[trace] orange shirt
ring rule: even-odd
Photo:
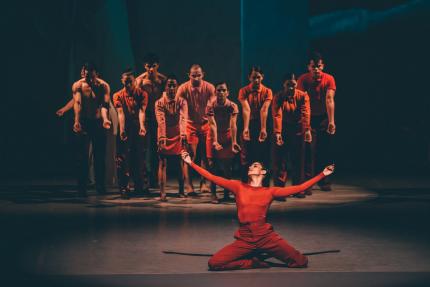
[[[175,99],[169,99],[165,92],[162,97],[156,101],[155,106],[155,112],[158,125],[158,140],[162,138],[172,138],[179,135],[186,135],[186,124],[188,111],[187,102],[183,98],[175,97]]]
[[[295,132],[302,133],[310,129],[310,108],[309,97],[307,93],[296,89],[294,95],[288,97],[286,93],[283,91],[278,92],[275,96],[272,102],[272,113],[275,133],[281,133],[283,129],[288,129],[287,127],[293,128]]]
[[[113,104],[115,108],[122,108],[125,114],[126,124],[130,122],[134,122],[135,123],[139,121],[139,111],[142,107],[146,107],[148,103],[148,94],[140,88],[136,87],[135,88],[132,93],[133,94],[128,94],[125,88],[124,88],[117,92],[113,96]]]
[[[207,117],[205,112],[208,102],[215,98],[215,88],[210,82],[202,81],[200,87],[193,87],[190,80],[180,85],[177,92],[177,97],[183,98],[187,102],[188,108],[188,122],[193,125],[202,125],[207,123]]]
[[[232,115],[238,114],[238,105],[228,99],[222,105],[218,103],[216,99],[210,102],[209,102],[206,108],[206,114],[209,116],[214,116],[217,128],[217,134],[223,134],[227,133],[230,129],[230,120]]]
[[[336,90],[336,86],[334,78],[332,75],[326,73],[322,73],[321,79],[317,81],[313,79],[312,73],[307,73],[300,76],[298,80],[297,88],[308,93],[310,98],[311,116],[320,116],[326,114],[326,105],[325,101],[327,92],[329,89]]]
[[[261,84],[258,90],[253,90],[252,84],[250,84],[240,89],[238,99],[247,101],[250,107],[251,112],[250,113],[250,120],[255,120],[260,118],[260,111],[265,101],[271,101],[273,97],[272,90],[268,88]]]

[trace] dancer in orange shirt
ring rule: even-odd
[[[158,153],[159,157],[158,176],[160,191],[160,201],[167,201],[165,186],[167,178],[166,172],[168,159],[176,161],[179,187],[179,197],[185,197],[184,193],[183,164],[181,160],[180,154],[183,148],[183,144],[186,140],[186,126],[188,111],[187,102],[182,98],[176,96],[178,85],[176,77],[170,74],[167,78],[165,90],[161,98],[156,101],[155,106],[155,110],[158,127]]]
[[[257,161],[262,163],[267,166],[269,162],[270,153],[269,148],[270,144],[267,138],[267,121],[270,105],[273,97],[272,90],[266,87],[262,83],[264,77],[264,73],[260,67],[252,67],[248,75],[248,77],[250,84],[240,89],[238,98],[242,108],[243,123],[242,144],[241,158],[242,172],[242,180],[246,181],[247,176],[246,173],[247,167],[251,163]],[[267,177],[264,182],[264,186],[269,186],[269,177]]]
[[[309,98],[306,92],[296,89],[297,83],[295,74],[289,72],[285,78],[283,84],[283,90],[277,93],[272,102],[272,111],[274,127],[275,144],[272,147],[272,160],[275,186],[284,187],[287,179],[287,166],[288,158],[292,166],[292,184],[297,185],[305,181],[304,169],[305,153],[305,142],[311,142],[312,138],[310,128],[310,111]],[[305,192],[296,194],[297,197],[305,197]],[[306,194],[311,195],[310,190]]]
[[[240,151],[240,147],[237,142],[237,120],[238,108],[236,104],[228,99],[227,98],[229,94],[228,88],[226,82],[222,82],[215,85],[216,93],[216,100],[210,101],[206,109],[206,113],[208,117],[210,128],[210,132],[207,138],[206,147],[208,161],[210,170],[215,173],[215,171],[223,171],[225,178],[231,178],[232,172],[232,161],[235,155]],[[219,203],[216,193],[216,186],[212,181],[211,185],[212,203]],[[228,190],[224,190],[224,201],[230,201]]]
[[[202,166],[206,167],[208,165],[206,153],[206,141],[209,131],[208,119],[206,115],[206,107],[209,102],[215,99],[215,87],[210,83],[204,80],[204,72],[200,65],[195,64],[190,67],[189,76],[190,80],[180,85],[177,92],[177,96],[182,98],[187,102],[188,108],[187,131],[187,138],[194,160],[196,159],[197,153],[200,158]],[[185,176],[185,187],[189,196],[197,196],[193,188],[191,176],[188,171],[188,167],[184,168]],[[209,191],[209,189],[204,178],[201,179],[200,187],[201,191]]]

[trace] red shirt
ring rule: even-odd
[[[247,101],[250,107],[251,112],[250,113],[250,120],[260,119],[260,112],[261,108],[266,101],[271,101],[273,97],[272,90],[268,88],[261,84],[258,90],[254,90],[251,83],[250,84],[240,89],[238,99]]]
[[[274,125],[274,133],[281,133],[283,129],[293,128],[294,132],[303,133],[310,129],[310,108],[309,97],[307,93],[299,90],[295,88],[295,93],[290,97],[283,91],[277,93],[274,98],[272,102],[272,113]]]
[[[195,169],[198,173],[210,181],[230,191],[235,194],[239,223],[260,222],[265,222],[267,213],[271,203],[275,197],[284,197],[304,191],[326,176],[322,173],[319,174],[313,178],[299,185],[284,187],[253,187],[247,184],[237,180],[230,180],[214,175],[192,162],[191,163],[191,167]]]
[[[230,120],[232,115],[238,115],[238,105],[228,99],[226,99],[225,103],[222,105],[219,104],[216,99],[210,102],[209,102],[206,108],[206,116],[214,116],[217,128],[217,133],[222,134],[227,133],[230,129]]]
[[[176,97],[173,100],[169,99],[165,92],[160,99],[156,101],[155,106],[155,112],[158,125],[158,139],[163,138],[171,138],[179,135],[186,135],[186,123],[188,111],[187,103],[184,99]],[[176,134],[172,134],[173,131]]]
[[[177,93],[177,96],[183,98],[187,102],[188,108],[188,122],[193,125],[201,125],[207,123],[206,109],[207,103],[215,98],[215,88],[210,82],[202,81],[199,87],[193,87],[191,81],[186,82],[179,86]]]
[[[300,76],[298,80],[297,88],[308,93],[310,98],[311,116],[320,116],[326,114],[326,105],[325,101],[327,92],[329,89],[336,90],[336,86],[334,78],[332,75],[326,73],[322,73],[321,77],[318,81],[314,80],[311,73],[307,73]]]
[[[124,88],[117,92],[113,96],[113,104],[115,108],[122,108],[125,114],[126,124],[130,122],[134,122],[135,123],[139,121],[139,111],[142,107],[146,107],[148,103],[148,94],[140,88],[136,87],[131,94],[128,94],[125,88]]]

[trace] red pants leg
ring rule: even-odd
[[[245,258],[250,255],[254,252],[254,246],[242,240],[237,240],[232,243],[224,247],[213,255],[208,262],[209,269],[213,271],[229,270],[240,269],[248,269],[253,268],[253,262],[252,258]]]
[[[267,252],[270,256],[274,257],[286,263],[288,267],[293,268],[307,267],[308,261],[307,257],[302,254],[292,246],[288,244],[288,242],[280,237],[277,233],[273,232],[270,236],[270,239],[266,242],[265,242],[263,246],[259,247],[259,251],[263,252]]]

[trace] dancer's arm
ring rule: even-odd
[[[236,193],[240,185],[240,182],[236,180],[229,180],[222,177],[216,176],[212,174],[206,170],[202,168],[193,162],[192,162],[191,158],[187,152],[183,151],[182,154],[182,158],[184,162],[188,164],[196,171],[202,176],[219,186],[220,186],[234,193]]]
[[[275,187],[271,189],[273,197],[284,197],[298,193],[302,192],[311,187],[319,181],[325,177],[333,173],[334,169],[334,165],[330,165],[325,168],[324,171],[319,174],[311,179],[299,185],[284,187],[283,188],[279,187]]]

